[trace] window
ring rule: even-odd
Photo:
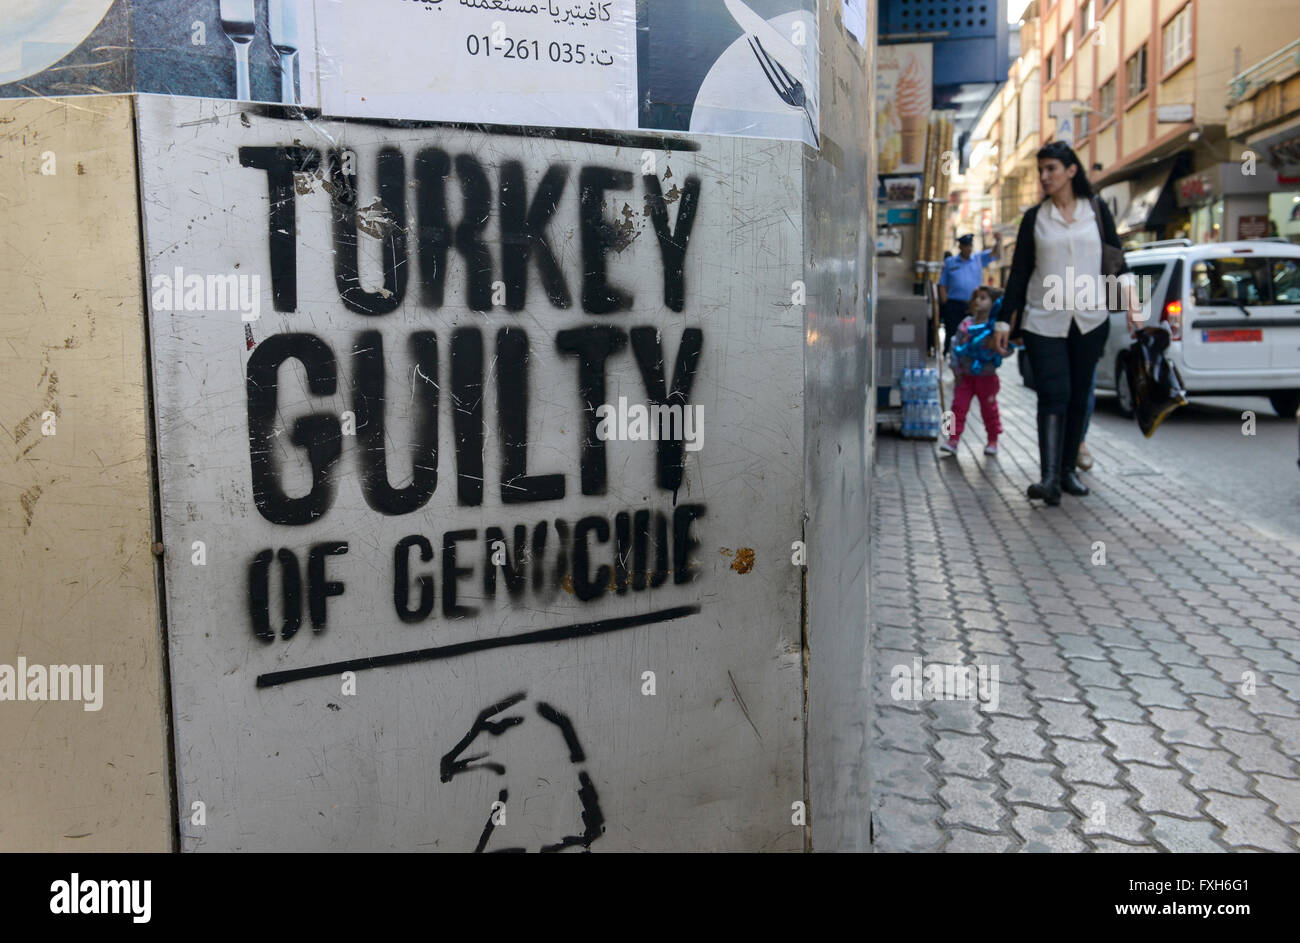
[[[1293,259],[1272,259],[1274,301],[1278,304],[1293,304],[1300,303],[1300,261]]]
[[[1127,99],[1132,100],[1142,95],[1147,90],[1147,46],[1143,45],[1127,62]]]
[[[1035,74],[1031,73],[1029,80],[1021,87],[1018,129],[1018,143],[1024,140],[1028,135],[1039,132],[1040,91],[1039,83]]]
[[[1083,5],[1080,20],[1080,27],[1079,34],[1081,39],[1086,36],[1095,24],[1094,0],[1087,0]]]
[[[1063,62],[1067,62],[1072,56],[1074,48],[1074,37],[1073,30],[1067,29],[1063,37],[1064,43],[1063,58]]]
[[[1115,111],[1116,87],[1116,78],[1113,76],[1102,85],[1099,91],[1099,102],[1100,122],[1104,123],[1114,117]]]
[[[1050,82],[1055,78],[1056,72],[1056,51],[1054,48],[1046,59],[1046,81]]]
[[[1131,271],[1135,277],[1140,302],[1145,303],[1149,300],[1149,296],[1159,285],[1166,266],[1162,263],[1132,266]]]
[[[1163,69],[1167,73],[1192,56],[1191,41],[1191,22],[1192,8],[1190,2],[1166,24],[1163,31]]]
[[[1233,257],[1201,260],[1195,264],[1192,272],[1196,301],[1198,305],[1234,307],[1243,304],[1271,304],[1271,267],[1268,259]]]
[[[1076,139],[1081,140],[1087,137],[1091,132],[1091,111],[1088,107],[1089,103],[1085,102],[1084,109],[1079,111],[1074,115],[1076,129],[1075,133]]]

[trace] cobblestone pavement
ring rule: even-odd
[[[1021,387],[1012,363],[1001,371],[1004,432],[998,457],[983,456],[984,432],[974,403],[958,457],[939,457],[933,443],[879,435],[873,499],[873,820],[875,848],[881,851],[1300,851],[1300,541],[1258,530],[1178,483],[1177,472],[1158,474],[1131,447],[1121,448],[1094,425],[1088,442],[1098,464],[1084,477],[1093,493],[1051,509],[1025,499],[1024,488],[1039,476],[1032,393]],[[914,667],[921,664],[961,664],[998,670],[997,710],[986,710],[967,700],[895,699],[907,689],[894,666]]]

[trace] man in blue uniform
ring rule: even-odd
[[[995,234],[993,248],[977,254],[973,253],[974,235],[966,234],[958,238],[959,254],[945,259],[938,283],[941,319],[945,330],[944,355],[949,351],[958,326],[966,314],[971,294],[983,281],[982,269],[1000,257],[1000,235]]]

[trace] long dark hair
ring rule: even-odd
[[[1081,199],[1090,199],[1094,193],[1081,162],[1072,147],[1063,141],[1051,141],[1039,149],[1036,156],[1037,161],[1052,159],[1059,160],[1067,170],[1073,164],[1077,169],[1072,179],[1072,187],[1075,197]]]

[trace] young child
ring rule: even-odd
[[[969,345],[973,329],[990,321],[1001,302],[1001,290],[987,286],[981,286],[973,292],[968,306],[969,314],[958,326],[949,360],[956,382],[952,405],[955,420],[952,436],[939,444],[940,451],[950,454],[956,454],[972,397],[978,397],[988,440],[984,451],[986,455],[997,455],[997,439],[1002,430],[996,398],[1000,385],[996,370],[1001,358],[993,355],[973,356]]]

